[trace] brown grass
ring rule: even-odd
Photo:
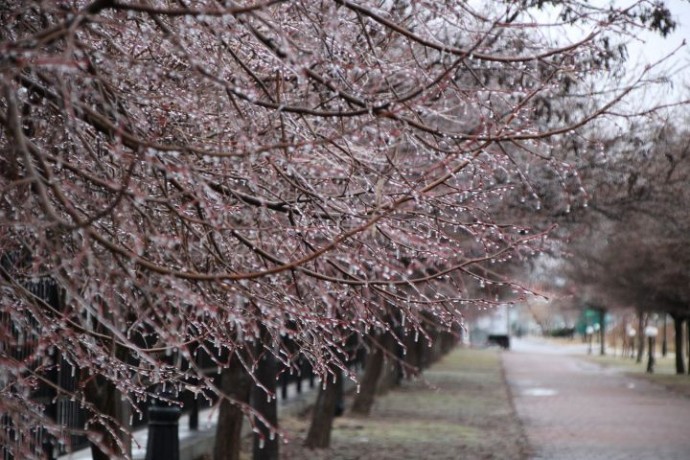
[[[675,373],[675,358],[673,354],[668,354],[666,357],[656,356],[656,363],[653,375],[646,373],[647,359],[646,353],[641,363],[636,363],[635,359],[611,356],[591,356],[590,360],[607,367],[618,369],[628,375],[637,378],[641,378],[662,386],[675,393],[686,397],[690,397],[690,375],[679,375]]]
[[[281,459],[385,460],[426,459],[525,459],[525,441],[520,425],[512,408],[506,384],[502,374],[499,352],[488,350],[456,349],[424,373],[424,380],[406,381],[399,387],[378,398],[371,415],[367,418],[353,417],[348,414],[335,420],[331,448],[323,450],[307,450],[302,445],[310,420],[292,417],[281,420],[282,427],[290,434],[290,442],[281,446]]]

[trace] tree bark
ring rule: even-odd
[[[276,392],[277,388],[276,377],[278,370],[277,361],[271,353],[265,352],[260,359],[255,375],[256,379],[265,387],[268,393],[257,385],[253,385],[251,391],[251,405],[272,427],[257,418],[256,423],[259,433],[254,433],[253,446],[253,460],[279,460],[279,440],[274,428],[278,427]]]
[[[339,368],[334,370],[335,382],[329,379],[333,376],[326,377],[327,381],[323,382],[319,389],[317,399],[312,412],[312,421],[310,427],[304,446],[311,449],[320,448],[328,448],[330,444],[331,435],[333,420],[335,416],[338,400],[341,394],[342,396],[343,380],[342,372]]]
[[[683,317],[676,315],[671,315],[674,323],[675,339],[675,358],[676,374],[685,374],[684,348],[683,331]]]
[[[426,367],[429,367],[441,358],[442,355],[440,346],[439,337],[440,335],[438,329],[435,327],[431,327],[428,332],[430,337],[430,341],[426,343],[428,350],[429,356],[429,360]]]
[[[441,341],[442,339],[442,350],[444,356],[450,352],[454,348],[456,341],[457,337],[451,332],[446,331],[442,333]]]
[[[413,371],[413,376],[420,375],[424,369],[428,368],[435,360],[435,334],[433,329],[428,327],[424,329],[429,338],[421,332],[414,332],[408,336],[406,343],[408,352],[405,360],[408,365],[417,368],[416,372]]]
[[[122,417],[123,413],[123,404],[120,399],[118,391],[113,383],[100,376],[96,376],[88,381],[85,387],[85,394],[86,400],[93,404],[96,409],[98,414],[109,416],[123,423]],[[118,440],[113,437],[112,433],[120,432],[117,426],[105,426],[100,424],[93,427],[92,429],[102,435],[100,445],[91,443],[91,451],[93,460],[110,460],[114,454],[119,453]],[[131,446],[131,436],[122,433],[122,441],[125,446]],[[105,421],[102,423],[109,423]]]
[[[428,346],[428,341],[425,335],[420,332],[417,341],[413,344],[417,349],[417,354],[420,372],[427,368],[429,366],[430,358],[430,350]]]
[[[402,353],[398,353],[398,345],[392,334],[386,333],[383,340],[384,354],[384,361],[381,375],[377,385],[377,393],[382,394],[388,391],[389,389],[398,385],[402,377],[401,362],[403,359]]]
[[[408,369],[406,369],[406,374],[408,378],[417,375],[421,372],[421,358],[419,354],[419,350],[418,345],[414,340],[413,334],[408,334],[405,341],[407,349],[407,352],[405,357],[405,361],[408,366]]]
[[[220,405],[213,456],[213,460],[240,460],[241,433],[244,414],[239,406],[223,398]],[[250,393],[252,386],[251,379],[244,368],[240,363],[234,363],[221,371],[221,391],[228,397],[238,402],[249,403]]]
[[[361,380],[359,393],[355,397],[352,408],[352,413],[360,415],[369,415],[376,395],[377,385],[383,370],[384,362],[384,351],[380,348],[384,345],[380,342],[381,336],[378,336],[379,346],[373,346],[367,357],[363,376]]]

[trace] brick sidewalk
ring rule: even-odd
[[[559,460],[626,459],[655,460],[670,459],[690,460],[690,399],[670,393],[662,388],[569,355],[554,353],[547,345],[517,340],[514,350],[503,354],[504,369],[513,394],[515,406],[531,445],[532,459]]]

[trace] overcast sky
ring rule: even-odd
[[[652,90],[647,96],[650,99],[662,99],[666,102],[681,99],[688,99],[690,95],[690,44],[690,0],[666,0],[667,4],[678,24],[676,30],[666,38],[662,38],[658,33],[645,32],[630,40],[628,47],[629,57],[628,64],[631,69],[642,68],[646,65],[654,63],[680,46],[685,41],[686,45],[681,47],[668,61],[664,62],[656,73],[667,76],[673,84]]]
[[[674,18],[678,23],[676,30],[667,37],[663,38],[657,33],[645,33],[631,43],[631,53],[636,52],[648,61],[654,60],[678,47],[684,41],[689,43],[675,57],[674,61],[682,61],[686,66],[689,62],[690,58],[690,19],[690,1],[686,0],[667,0],[667,4],[672,12]]]
[[[627,100],[633,110],[643,110],[652,106],[690,98],[690,0],[664,0],[678,24],[674,31],[664,38],[657,32],[649,32],[639,29],[631,29],[630,35],[618,38],[627,44],[628,58],[627,63],[628,73],[626,81],[620,83],[625,84],[635,80],[643,71],[646,65],[653,65],[680,47],[672,56],[653,68],[649,76],[652,77],[668,79],[670,84],[648,86],[644,91],[637,92]],[[551,39],[573,42],[581,39],[592,32],[593,25],[589,23],[576,23],[572,26],[564,28],[543,28],[539,31]],[[560,7],[546,8],[539,10],[534,9],[529,12],[537,23],[545,23],[556,22],[551,15],[560,13]],[[591,0],[592,4],[605,8],[612,4],[615,8],[623,8],[641,0]],[[689,44],[681,47],[684,41]]]

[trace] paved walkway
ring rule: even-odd
[[[507,379],[511,387],[517,412],[522,421],[531,447],[533,460],[619,460],[690,460],[690,399],[670,393],[662,388],[586,361],[570,354],[574,352],[585,355],[585,347],[576,345],[569,349],[554,349],[545,343],[534,340],[515,340],[511,351],[503,354],[503,361]]]

